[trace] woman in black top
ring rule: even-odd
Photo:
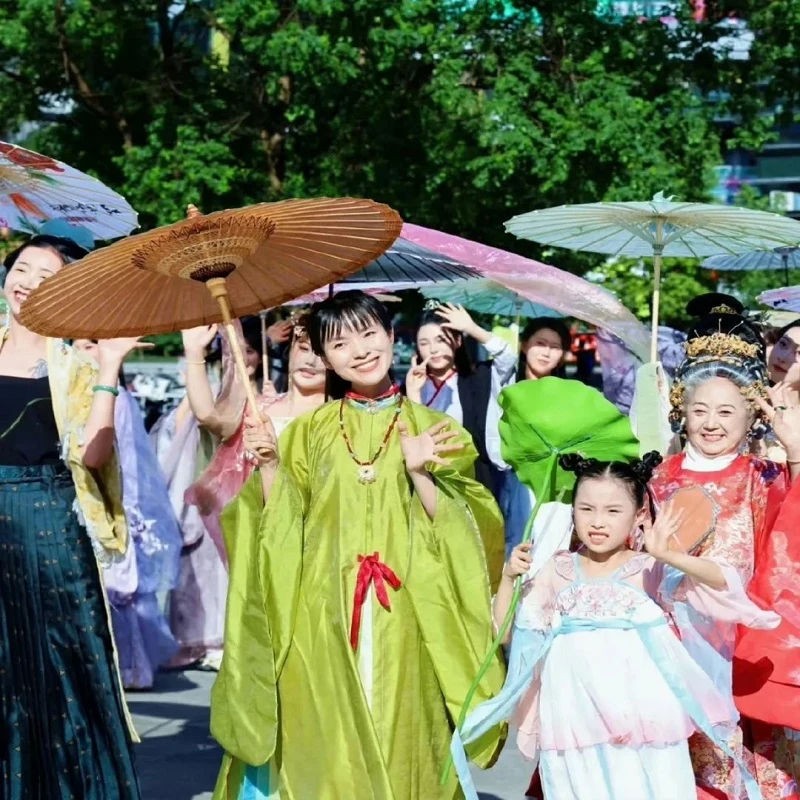
[[[406,379],[406,390],[410,399],[451,416],[471,434],[478,453],[475,468],[476,479],[496,494],[501,464],[498,424],[500,416],[497,397],[504,386],[513,381],[517,357],[505,341],[480,327],[463,307],[447,304],[441,305],[434,302],[428,304],[419,322],[416,339],[417,355]],[[467,336],[483,346],[492,359],[473,364],[467,352]]]
[[[115,656],[96,556],[124,549],[126,534],[114,448],[114,405],[117,377],[123,358],[138,344],[134,339],[100,343],[100,372],[59,341],[46,339],[26,329],[19,321],[20,308],[33,288],[87,251],[70,240],[38,235],[6,259],[5,293],[9,307],[9,328],[0,328],[0,645],[0,797],[8,800],[138,800],[140,796],[130,747],[132,735],[126,728],[126,711],[115,664]]]

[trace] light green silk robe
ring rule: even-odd
[[[268,796],[288,800],[448,800],[463,796],[454,775],[445,787],[439,781],[448,756],[453,723],[492,640],[490,593],[500,579],[504,552],[503,519],[490,493],[473,479],[474,446],[462,428],[464,450],[456,453],[451,466],[431,468],[438,489],[436,517],[432,522],[411,490],[396,429],[376,464],[376,482],[361,485],[338,424],[339,402],[332,402],[296,420],[281,437],[282,463],[264,508],[259,477],[254,477],[222,515],[230,562],[230,583],[223,664],[212,693],[211,728],[226,754],[214,797],[218,800],[239,800],[245,766],[269,763],[273,779]],[[387,586],[392,610],[385,610],[374,597],[364,607],[358,653],[348,643],[360,556],[377,552],[403,583],[397,591]],[[344,410],[345,425],[356,456],[365,461],[375,454],[394,414],[394,406],[371,410],[348,401]],[[405,399],[399,417],[413,435],[448,417]],[[506,730],[496,728],[474,746],[470,753],[478,765],[489,766],[499,754]],[[498,658],[475,694],[474,705],[489,699],[503,686],[504,668]]]

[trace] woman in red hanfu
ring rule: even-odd
[[[699,486],[714,503],[707,534],[694,552],[711,555],[732,565],[752,598],[782,615],[781,627],[770,631],[750,631],[699,617],[682,601],[680,583],[674,587],[674,618],[685,645],[723,690],[732,685],[741,720],[731,742],[756,778],[764,800],[800,800],[800,534],[800,481],[792,481],[800,471],[800,405],[785,390],[769,393],[762,340],[741,315],[742,307],[716,306],[693,326],[687,345],[687,357],[678,371],[671,395],[673,427],[685,437],[685,450],[663,462],[650,485],[656,504],[661,504],[680,491]],[[731,760],[698,733],[690,741],[698,788],[698,797],[707,800],[740,800],[747,796],[742,779]],[[788,455],[783,466],[748,454],[752,439],[763,435],[769,424]]]

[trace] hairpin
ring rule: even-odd
[[[299,338],[307,336],[308,311],[304,309],[302,310],[294,309],[290,315],[289,320],[293,327],[292,334],[293,338]]]
[[[720,314],[737,315],[738,317],[738,312],[733,308],[727,305],[723,304],[712,308],[710,313],[715,314]]]
[[[688,358],[697,358],[703,356],[738,356],[744,358],[757,358],[759,354],[759,345],[749,343],[737,336],[720,332],[707,336],[699,337],[689,340],[684,347]]]

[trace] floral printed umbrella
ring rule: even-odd
[[[85,227],[97,240],[110,240],[125,236],[138,226],[137,214],[122,196],[114,192],[98,180],[61,162],[9,143],[0,142],[0,227],[31,234],[35,234],[43,223],[52,219],[66,219],[69,223]]]

